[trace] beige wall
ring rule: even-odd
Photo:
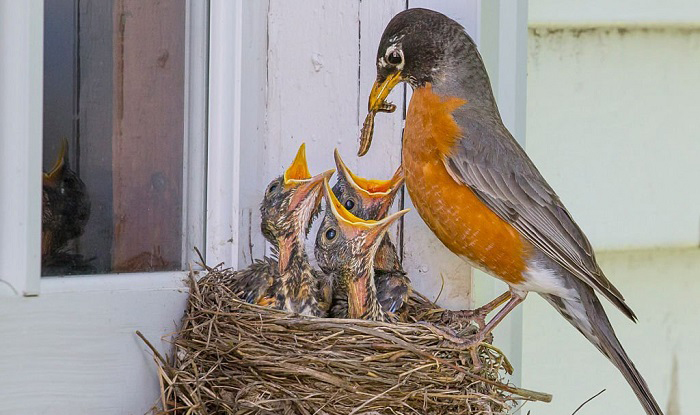
[[[686,21],[683,26],[655,24],[652,30],[643,26],[648,22],[640,17],[637,25],[599,28],[576,26],[571,13],[549,1],[532,1],[528,64],[527,151],[591,240],[598,253],[602,269],[625,296],[640,319],[635,326],[612,307],[607,308],[620,339],[669,415],[698,413],[694,400],[700,361],[695,352],[700,348],[700,318],[694,308],[700,293],[700,99],[700,18],[695,29]],[[533,295],[524,305],[523,386],[553,393],[552,404],[526,404],[533,414],[571,414],[577,406],[603,388],[608,389],[578,414],[641,414],[636,398],[614,367],[540,298]],[[633,21],[635,15],[619,1],[611,4],[607,20],[592,12],[579,14],[588,21]],[[700,14],[700,3],[693,9],[696,17]],[[661,22],[679,19],[661,16]],[[548,27],[543,21],[556,22]]]

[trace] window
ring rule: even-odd
[[[197,96],[206,97],[204,90],[193,95],[189,86],[206,75],[206,54],[191,48],[191,36],[206,39],[206,13],[196,14],[198,21],[193,20],[192,9],[206,4],[177,0],[164,2],[132,0],[44,0],[44,94],[43,111],[42,276],[58,275],[183,270],[195,246],[203,246],[203,207],[196,202],[204,199],[203,171],[205,167],[204,151],[192,151],[198,158],[193,159],[187,148],[205,146],[204,118],[206,99],[192,100]],[[187,209],[196,209],[199,214],[193,215]]]

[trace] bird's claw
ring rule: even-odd
[[[479,331],[473,335],[467,338],[458,336],[452,329],[446,327],[445,329],[439,328],[431,323],[423,322],[421,324],[430,330],[434,334],[442,338],[444,343],[445,342],[449,343],[449,347],[453,349],[462,351],[467,350],[469,351],[474,369],[477,371],[482,368],[481,362],[478,355],[478,347],[484,343],[485,337],[482,331]]]

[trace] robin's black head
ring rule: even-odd
[[[381,240],[391,224],[409,211],[403,210],[378,221],[360,219],[347,210],[335,196],[326,179],[324,183],[326,203],[326,213],[317,234],[315,249],[315,254],[318,264],[324,272],[335,275],[340,279],[336,282],[341,289],[347,290],[350,318],[363,318],[368,308],[374,306],[373,311],[380,312],[382,308],[377,304],[373,275],[374,257]]]
[[[431,10],[416,8],[406,10],[398,14],[389,22],[382,36],[378,49],[376,62],[378,79],[383,79],[400,72],[402,80],[406,81],[415,88],[423,85],[428,82],[433,82],[436,76],[440,76],[444,66],[450,66],[453,59],[459,59],[464,56],[465,50],[469,45],[473,43],[461,25],[455,21],[442,14]]]
[[[392,112],[396,106],[385,101],[392,89],[400,82],[407,82],[415,89],[424,87],[441,98],[458,98],[463,101],[472,109],[498,116],[498,112],[487,73],[483,62],[474,42],[459,23],[440,13],[424,9],[417,8],[406,10],[394,16],[385,29],[378,48],[376,65],[377,69],[377,77],[370,93],[368,105],[369,113],[363,127],[358,155],[362,156],[367,153],[371,145],[375,113],[381,112]]]
[[[388,180],[367,179],[355,175],[344,163],[336,149],[334,154],[338,175],[337,181],[332,190],[344,208],[360,218],[364,219],[379,220],[386,216],[399,190],[404,182],[403,172],[401,166],[397,169],[393,177]]]
[[[305,150],[306,145],[302,144],[293,162],[283,175],[275,179],[268,185],[260,208],[262,217],[261,230],[266,239],[278,247],[284,243],[289,243],[296,239],[304,240],[314,218],[318,213],[322,196],[322,182],[333,174],[334,170],[330,170],[311,178],[306,161]]]
[[[448,84],[454,89],[476,87],[481,88],[488,79],[484,66],[475,44],[460,24],[443,14],[425,9],[416,8],[406,10],[394,16],[385,29],[378,47],[376,66],[377,70],[377,79],[370,96],[369,111],[377,112],[393,87],[400,82],[408,82],[414,89],[428,84]],[[456,90],[454,95],[461,95]]]

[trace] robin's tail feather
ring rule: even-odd
[[[617,338],[613,329],[601,304],[590,287],[581,284],[576,288],[581,297],[580,300],[566,299],[551,295],[541,295],[552,305],[614,364],[622,374],[638,398],[647,415],[664,415],[642,376],[636,368]]]

